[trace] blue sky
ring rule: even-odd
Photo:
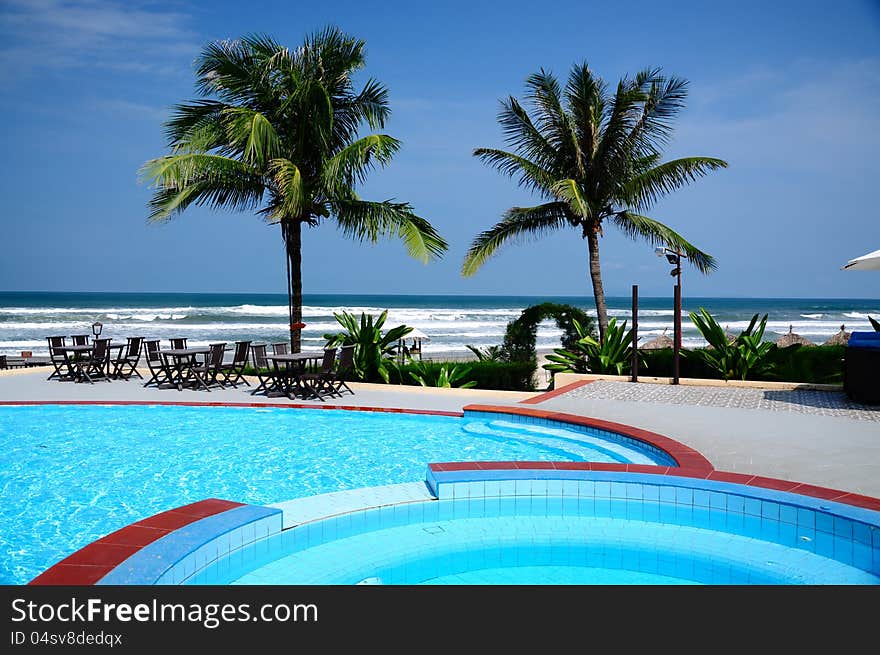
[[[718,258],[719,270],[708,276],[686,270],[683,293],[693,296],[880,297],[880,274],[838,270],[847,260],[880,247],[880,217],[874,192],[880,170],[880,3],[875,1],[801,2],[447,2],[437,3],[338,1],[333,3],[4,0],[0,6],[0,117],[7,160],[0,182],[3,197],[0,290],[283,292],[284,268],[280,231],[252,216],[193,208],[167,225],[147,225],[148,188],[138,182],[137,169],[145,160],[165,153],[161,124],[175,103],[194,97],[192,62],[206,42],[262,31],[287,44],[297,45],[306,33],[331,23],[367,41],[367,71],[389,87],[392,118],[385,131],[403,141],[403,149],[388,169],[376,172],[362,191],[364,198],[408,200],[452,245],[445,259],[426,266],[408,258],[399,242],[367,247],[345,240],[330,223],[304,234],[304,293],[590,294],[585,243],[573,231],[506,248],[471,279],[459,276],[463,254],[474,235],[493,224],[508,206],[530,202],[530,196],[471,156],[474,147],[503,145],[496,119],[499,98],[523,93],[523,79],[543,66],[564,78],[573,62],[585,61],[612,85],[623,75],[651,65],[690,80],[690,97],[666,156],[707,155],[726,159],[731,165],[660,202],[651,213]],[[633,242],[609,227],[600,245],[606,294],[627,295],[634,282],[645,296],[671,294],[668,266],[643,242]]]

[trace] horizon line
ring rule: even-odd
[[[462,293],[451,292],[413,293],[390,292],[384,293],[349,292],[337,292],[316,292],[302,293],[303,297],[310,296],[340,296],[409,297],[414,296],[427,297],[452,296],[480,298],[579,298],[594,301],[594,296],[564,293],[547,293],[538,295],[534,294]],[[101,294],[162,295],[221,295],[286,296],[286,292],[244,291],[70,291],[0,290],[0,294],[68,294],[72,295]],[[749,296],[745,295],[703,296],[684,296],[693,299],[770,300],[835,300],[880,301],[880,297],[822,296]],[[630,299],[631,295],[606,294],[606,298],[623,298]],[[668,298],[666,296],[640,295],[639,298],[652,299]]]

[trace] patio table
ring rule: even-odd
[[[171,383],[177,386],[178,390],[182,390],[187,378],[190,367],[196,363],[196,357],[199,355],[206,355],[210,353],[210,347],[196,347],[194,348],[170,349],[160,350],[160,355],[162,355],[168,368],[171,373]]]
[[[283,395],[291,399],[295,398],[298,391],[303,390],[298,380],[299,375],[305,372],[307,365],[309,361],[321,362],[324,353],[305,353],[301,352],[275,355],[267,355],[267,359],[273,363],[276,381],[274,388],[269,390],[267,396],[278,396]]]

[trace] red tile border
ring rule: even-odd
[[[594,380],[580,380],[568,384],[556,389],[523,400],[518,404],[538,404],[596,381]]]
[[[243,505],[242,503],[216,499],[207,499],[152,516],[125,527],[91,543],[52,566],[32,580],[28,585],[93,585],[116,567],[142,548],[175,530],[199,520]]]

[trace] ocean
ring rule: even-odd
[[[139,335],[149,338],[187,337],[190,345],[247,340],[270,343],[287,340],[287,302],[284,294],[114,293],[64,293],[0,292],[0,354],[18,355],[24,349],[36,355],[47,355],[47,336],[90,333],[95,321],[103,323],[102,335],[122,342],[126,337]],[[501,344],[506,325],[527,306],[547,301],[572,304],[595,315],[592,297],[551,296],[359,295],[304,294],[303,350],[318,350],[325,344],[324,333],[340,331],[333,312],[377,313],[389,309],[385,328],[403,324],[417,328],[430,337],[423,344],[423,355],[441,354],[469,355],[466,344],[482,347]],[[795,333],[821,344],[845,325],[847,331],[871,330],[868,315],[880,319],[880,300],[848,299],[694,298],[683,298],[683,347],[705,344],[686,314],[703,306],[734,333],[744,328],[754,313],[769,315],[765,340],[774,340],[792,327]],[[639,298],[639,327],[643,342],[665,332],[672,337],[673,302],[670,298]],[[560,332],[551,319],[538,326],[537,346],[540,350],[558,347]],[[609,314],[623,321],[632,318],[630,297],[608,297]]]

